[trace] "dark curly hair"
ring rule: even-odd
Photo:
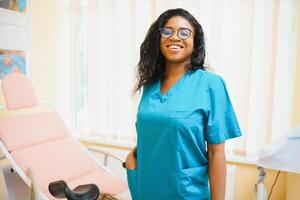
[[[159,28],[162,28],[170,18],[176,16],[180,16],[186,19],[193,27],[195,32],[194,37],[194,46],[193,51],[191,57],[191,62],[188,68],[193,70],[200,69],[205,69],[204,63],[205,57],[205,46],[204,35],[202,27],[194,17],[187,11],[181,8],[175,9],[170,9],[161,14],[158,18],[150,27],[148,31],[145,39],[141,45],[140,50],[140,59],[138,63],[137,70],[137,78],[138,80],[136,86],[135,91],[139,91],[142,87],[150,85],[159,79],[163,78],[165,70],[165,60],[160,50],[160,35]]]

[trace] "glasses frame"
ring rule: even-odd
[[[185,27],[181,27],[176,30],[177,34],[177,37],[182,40],[186,40],[190,38],[193,32],[191,29]],[[159,27],[159,31],[161,36],[162,37],[166,39],[168,39],[172,37],[175,31],[173,28],[169,27],[161,27],[160,29]],[[179,33],[180,31],[181,30],[188,30],[189,32],[189,36],[186,38],[182,38]],[[163,29],[168,29],[172,30],[172,32],[170,36],[169,37],[165,37],[162,33]]]

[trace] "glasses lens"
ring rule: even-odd
[[[189,38],[191,34],[191,30],[187,28],[181,28],[179,29],[178,30],[178,37],[183,40],[184,40]]]
[[[170,38],[172,36],[173,32],[174,31],[170,28],[163,27],[165,28],[160,28],[160,32],[162,37],[166,38]]]

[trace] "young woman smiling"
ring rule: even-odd
[[[224,150],[225,140],[240,136],[241,132],[223,80],[221,77],[205,70],[204,62],[205,58],[205,49],[204,34],[201,26],[189,12],[183,9],[173,9],[163,12],[151,26],[140,49],[140,60],[138,64],[138,81],[136,91],[142,90],[143,94],[139,105],[136,124],[137,136],[137,146],[134,151],[129,153],[126,160],[127,174],[129,186],[133,200],[173,200],[178,199],[197,200],[201,199],[224,200],[226,176],[226,162]]]

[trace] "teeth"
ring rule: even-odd
[[[167,48],[176,49],[180,49],[181,47],[177,45],[171,45]]]

